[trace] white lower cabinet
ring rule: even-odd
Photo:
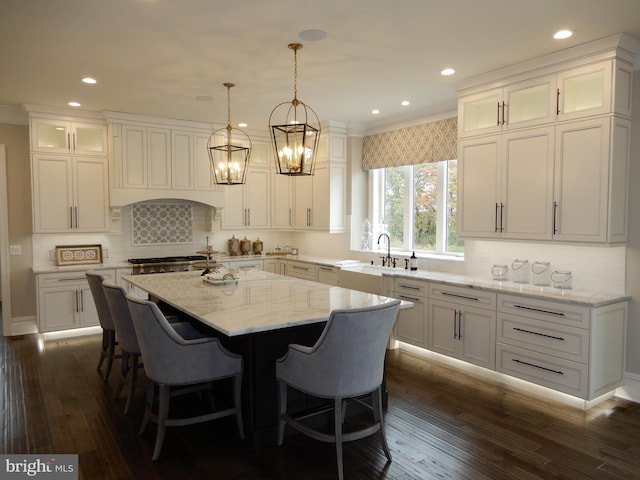
[[[436,284],[430,284],[429,291],[429,316],[428,347],[432,351],[456,358],[490,369],[495,369],[496,310],[495,312],[496,297],[494,293],[480,291],[470,288]]]
[[[627,302],[623,301],[599,307],[580,306],[567,303],[500,294],[498,300],[497,343],[497,371],[588,400],[610,391],[621,383],[624,369],[624,361]]]
[[[39,331],[46,332],[99,325],[97,310],[84,271],[73,271],[75,272],[37,274],[37,281],[38,294],[37,299],[37,311]],[[115,281],[116,274],[114,269],[99,270],[104,275]]]
[[[308,263],[304,262],[292,261],[290,260],[286,262],[286,267],[285,274],[292,277],[312,281],[317,281],[317,268],[315,264]]]
[[[317,282],[327,285],[334,286],[338,286],[339,276],[339,270],[338,268],[325,265],[316,265],[317,277]]]
[[[428,282],[402,278],[396,278],[394,288],[394,298],[411,302],[414,304],[413,308],[405,309],[401,310],[398,314],[395,326],[395,339],[410,344],[421,347],[428,348]]]

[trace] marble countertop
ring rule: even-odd
[[[326,321],[332,309],[357,308],[387,303],[394,300],[386,297],[317,283],[257,270],[240,272],[237,284],[217,285],[205,282],[199,271],[170,273],[151,275],[133,275],[122,277],[125,281],[229,336],[234,336]],[[403,302],[403,308],[409,308],[413,305],[409,302]]]
[[[372,267],[366,264],[354,265],[343,268],[368,271],[372,274],[401,278],[417,279],[456,286],[466,287],[498,293],[525,295],[529,297],[548,300],[560,300],[567,303],[593,307],[601,306],[630,299],[628,295],[616,293],[554,288],[550,286],[537,286],[530,284],[521,284],[509,281],[502,282],[484,278],[421,270],[413,271],[397,268]]]

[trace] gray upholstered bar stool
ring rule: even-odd
[[[139,433],[143,434],[149,419],[157,423],[157,433],[152,460],[156,460],[159,456],[162,446],[166,427],[188,425],[228,416],[235,415],[240,437],[244,438],[241,404],[241,390],[243,367],[243,357],[225,349],[217,338],[209,337],[186,340],[174,330],[155,303],[140,298],[132,294],[127,294],[128,304],[141,351],[147,377],[154,383],[148,389],[145,414]],[[209,388],[213,382],[231,377],[233,383],[233,406],[228,408],[187,418],[169,418],[169,402],[171,397],[182,392],[191,392],[199,388]],[[157,412],[154,411],[155,397],[155,384],[159,388],[159,399]]]
[[[386,348],[401,302],[397,300],[384,304],[365,308],[333,311],[321,336],[312,348],[291,343],[285,356],[276,361],[276,373],[279,389],[279,410],[278,445],[282,445],[285,423],[310,437],[325,442],[336,443],[338,478],[343,479],[342,443],[363,438],[378,432],[385,455],[390,462],[391,456],[385,437],[381,395]],[[332,400],[333,420],[334,428],[333,433],[326,433],[315,428],[303,420],[313,416],[306,413],[297,418],[287,414],[287,392],[288,386],[315,397]],[[356,402],[372,412],[373,422],[363,429],[343,431],[347,401]],[[364,401],[370,393],[371,404]]]
[[[115,393],[115,398],[118,398],[125,384],[128,384],[128,391],[124,409],[124,413],[127,414],[137,385],[138,375],[138,371],[142,366],[142,362],[140,349],[131,317],[126,297],[127,292],[124,288],[113,283],[106,279],[102,284],[106,300],[110,310],[118,339],[121,352],[121,374],[118,386]]]
[[[112,368],[114,359],[120,357],[116,353],[116,347],[117,343],[115,326],[112,320],[110,311],[105,298],[103,290],[102,282],[107,278],[95,270],[90,270],[85,272],[98,314],[99,322],[103,332],[101,349],[99,362],[97,368],[99,372],[105,360],[107,360],[107,369],[104,375],[104,381],[107,382]]]

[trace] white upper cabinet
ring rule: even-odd
[[[556,117],[555,104],[555,76],[548,75],[512,84],[503,88],[493,89],[482,92],[461,97],[459,101],[459,137],[498,132],[511,128],[519,128],[552,122]]]
[[[502,71],[496,73],[490,82],[486,76],[477,80],[477,85],[460,90],[459,107],[459,124],[458,233],[461,238],[503,238],[602,243],[626,242],[629,181],[632,59],[636,44],[624,36],[608,39],[610,51],[596,44],[593,53],[587,56],[582,46],[575,58],[563,54],[564,63],[556,55],[528,63],[524,69],[504,78],[496,78]]]
[[[225,197],[225,207],[222,213],[221,228],[226,229],[268,229],[270,225],[270,204],[269,200],[270,192],[270,173],[268,169],[250,167],[244,185],[222,185]]]
[[[459,234],[464,237],[528,239],[550,240],[552,233],[554,127],[544,127],[505,134],[462,140],[459,145],[459,199],[464,208],[459,212],[458,222]]]
[[[321,133],[318,149],[318,155],[314,175],[307,177],[302,176],[292,177],[291,181],[293,186],[293,204],[292,213],[294,229],[303,230],[313,230],[329,232],[341,232],[346,230],[346,186],[347,182],[346,143],[346,136],[341,129],[329,127]]]
[[[596,115],[614,113],[627,116],[631,116],[631,81],[632,71],[629,66],[615,60],[607,60],[560,71],[553,74],[537,76],[525,80],[509,83],[508,79],[504,81],[505,87],[482,90],[475,89],[461,95],[458,102],[460,138],[558,122],[574,120]]]
[[[30,117],[31,151],[46,153],[68,153],[78,155],[104,156],[108,154],[107,143],[107,128],[106,124],[77,122],[47,118]]]
[[[32,167],[34,226],[34,233],[97,232],[109,231],[108,200],[108,174],[107,159],[102,157],[80,157],[60,155],[32,154]]]

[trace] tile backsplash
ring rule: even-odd
[[[193,213],[191,204],[171,204],[149,203],[141,203],[133,205],[131,210],[133,245],[177,244],[193,242]]]

